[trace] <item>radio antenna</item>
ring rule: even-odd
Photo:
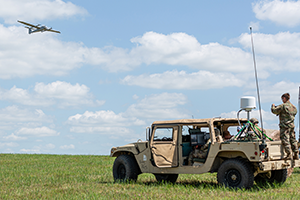
[[[298,110],[300,110],[300,85],[299,87],[299,92],[298,96],[299,94],[298,101]],[[299,120],[299,124],[298,129],[299,127],[299,137],[298,142],[300,142],[300,114],[298,114]]]
[[[258,79],[257,75],[256,62],[255,57],[254,46],[252,32],[252,27],[250,27],[251,38],[252,48],[253,59],[254,65],[255,75],[256,83],[257,93],[259,106],[260,120],[261,122],[262,134],[264,130],[263,127],[262,113],[261,110],[260,95],[259,90]],[[265,135],[263,133],[262,136],[263,134],[263,139],[265,139]]]

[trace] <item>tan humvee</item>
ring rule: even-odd
[[[300,160],[286,160],[284,151],[280,141],[261,140],[257,137],[249,136],[250,129],[245,128],[243,133],[237,131],[237,127],[244,126],[250,122],[246,119],[226,118],[210,118],[208,119],[189,119],[166,121],[157,121],[152,124],[151,128],[147,128],[146,135],[147,141],[140,141],[123,146],[111,148],[111,156],[116,158],[113,167],[113,175],[115,180],[137,180],[138,175],[142,173],[153,173],[158,181],[163,181],[176,182],[178,174],[197,174],[217,172],[217,179],[219,183],[229,187],[238,188],[249,188],[253,186],[254,180],[257,182],[267,182],[271,183],[275,182],[284,183],[287,177],[287,168],[300,167]],[[191,156],[195,150],[201,148],[204,144],[208,144],[207,155],[203,158],[195,158]],[[228,140],[222,138],[224,131],[229,131],[233,137]]]

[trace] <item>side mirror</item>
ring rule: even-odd
[[[146,129],[146,141],[150,141],[150,133],[151,129],[152,128],[148,127]]]

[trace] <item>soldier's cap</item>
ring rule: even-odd
[[[259,123],[259,121],[255,118],[251,118],[250,121],[251,123],[256,124],[254,123]]]

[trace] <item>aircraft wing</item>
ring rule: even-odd
[[[47,31],[56,32],[56,33],[60,33],[62,32],[50,29],[45,30]]]
[[[20,21],[18,19],[18,22],[23,24],[29,26],[36,28],[40,28],[39,27],[26,22]]]

